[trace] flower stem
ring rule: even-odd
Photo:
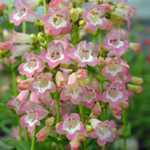
[[[124,110],[122,114],[122,119],[123,127],[126,128],[127,124],[127,114],[125,110]],[[124,145],[124,150],[127,150],[127,138],[125,136],[123,140],[124,140],[124,144],[123,147]]]
[[[84,121],[84,109],[82,104],[80,104],[78,108],[79,109],[79,113],[81,118],[81,120],[84,124],[85,119]],[[86,150],[86,141],[83,141],[83,150]]]
[[[35,129],[34,129],[32,137],[31,149],[29,150],[35,150]]]
[[[47,10],[47,5],[46,0],[43,0],[44,13],[46,16]]]
[[[22,32],[25,33],[26,33],[26,22],[23,22],[22,27]]]
[[[124,150],[127,150],[127,139],[125,137],[124,140],[123,142],[125,143],[123,145],[124,147],[123,146]]]
[[[57,124],[60,120],[60,96],[59,92],[53,92],[55,93],[51,93],[52,98],[56,101],[56,122]]]
[[[82,123],[83,121],[84,123],[84,118],[83,107],[81,103],[79,106],[79,111]]]
[[[12,90],[12,95],[15,96],[17,95],[17,89],[16,76],[15,68],[14,64],[11,64],[11,76],[12,84],[11,82]]]
[[[56,99],[56,122],[58,123],[60,120],[60,104],[59,99]]]
[[[105,150],[105,145],[103,145],[101,149],[104,150]]]

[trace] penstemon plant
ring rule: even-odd
[[[28,136],[31,140],[31,150],[36,150],[36,142],[41,142],[41,144],[50,137],[55,139],[55,146],[50,139],[51,149],[82,149],[86,150],[89,149],[89,142],[95,140],[97,143],[97,147],[101,146],[104,150],[108,144],[111,143],[120,136],[124,138],[126,148],[126,139],[127,121],[126,114],[129,102],[129,98],[132,94],[141,92],[142,79],[138,77],[132,76],[129,72],[130,67],[124,59],[124,54],[130,49],[134,51],[139,49],[139,43],[134,43],[129,41],[129,31],[131,18],[135,12],[134,8],[128,5],[126,1],[116,0],[52,0],[48,2],[45,0],[38,1],[34,0],[15,0],[12,12],[9,18],[11,23],[13,23],[19,31],[22,26],[22,32],[13,31],[7,35],[7,40],[0,42],[0,50],[4,53],[10,52],[9,60],[11,64],[12,74],[12,98],[8,103],[8,107],[16,112],[20,119],[19,132],[18,136],[20,140],[25,140],[24,131],[26,131]],[[27,27],[29,22],[32,24],[33,31]]]

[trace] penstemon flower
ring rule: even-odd
[[[130,79],[129,72],[129,68],[128,64],[119,58],[109,58],[105,60],[105,65],[103,69],[102,68],[102,73],[108,80],[113,81],[117,78],[120,79],[121,82],[128,82]]]
[[[84,67],[88,65],[94,66],[98,64],[98,57],[97,59],[98,53],[98,49],[93,43],[89,43],[85,41],[81,41],[73,51],[73,54],[70,56],[81,65],[80,66]]]
[[[38,75],[37,75],[33,81],[31,85],[31,90],[35,92],[36,93],[38,94],[36,95],[42,95],[48,92],[51,92],[55,90],[55,85],[53,81],[52,80],[52,75],[49,73],[42,73]]]
[[[23,22],[25,21],[34,22],[36,19],[37,18],[35,14],[32,10],[32,9],[36,4],[36,2],[34,0],[30,1],[30,4],[28,0],[27,1],[23,0],[15,0],[15,9],[12,14],[10,18],[10,22],[11,22],[17,26],[18,26]]]
[[[46,61],[48,64],[50,68],[54,68],[56,67],[60,64],[64,64],[68,62],[69,60],[68,56],[69,50],[69,46],[67,42],[59,40],[54,40],[56,41],[51,41],[53,42],[49,43],[47,51],[42,54],[42,56]]]
[[[26,76],[26,77],[30,78],[36,74],[40,73],[44,69],[44,65],[41,59],[37,56],[32,53],[29,53],[25,55],[26,62],[24,63],[19,66],[19,73]]]
[[[104,145],[108,143],[113,142],[113,141],[116,137],[117,132],[115,124],[113,121],[107,121],[109,120],[103,121],[101,121],[97,119],[94,118],[90,120],[91,125],[93,129],[93,130],[90,134],[90,135],[92,138],[96,138],[97,139],[97,143],[100,145]]]
[[[110,12],[111,10],[111,5],[107,4],[95,5],[88,4],[88,6],[85,6],[85,10],[83,14],[83,19],[85,22],[85,29],[88,31],[92,32],[96,32],[97,28],[98,29],[108,30],[111,29],[112,25],[111,21],[106,18],[106,13]]]
[[[69,140],[73,140],[77,136],[81,134],[85,134],[85,130],[83,125],[81,121],[80,122],[80,118],[79,115],[74,113],[75,114],[66,115],[64,116],[63,121],[58,124],[57,123],[56,129],[59,134],[66,134],[66,135]]]
[[[22,127],[27,127],[28,131],[29,131],[30,135],[32,135],[34,130],[36,126],[40,125],[40,121],[46,117],[48,113],[46,109],[45,109],[39,105],[34,103],[28,102],[30,103],[26,103],[23,107],[22,110],[23,108],[22,112],[23,111],[27,114],[23,115],[20,119],[20,122]]]
[[[70,23],[68,14],[68,10],[64,8],[64,9],[59,8],[61,9],[56,8],[58,9],[49,9],[49,10],[47,15],[43,17],[44,28],[46,33],[50,35],[54,35],[54,36],[63,34],[68,33],[71,31],[71,23]]]
[[[120,113],[122,109],[127,107],[128,105],[128,99],[130,95],[130,92],[126,89],[124,84],[123,83],[119,83],[116,81],[113,82],[113,83],[106,85],[109,87],[107,87],[105,92],[103,94],[103,98],[105,102],[109,103],[110,107],[112,110],[121,108],[120,111]],[[117,116],[114,114],[117,118],[119,118],[122,116]]]
[[[107,34],[105,39],[104,42],[104,47],[108,50],[110,55],[121,56],[126,52],[129,46],[128,37],[127,32],[123,30],[117,29],[113,29],[112,31]]]
[[[18,8],[21,6],[24,7],[28,7],[32,9],[33,8],[37,6],[37,1],[35,0],[15,0],[15,7]]]

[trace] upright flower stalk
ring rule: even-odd
[[[89,0],[85,1],[81,0],[77,1],[61,0],[52,0],[48,3],[44,0],[42,4],[38,4],[36,0],[14,0],[14,10],[10,18],[10,22],[17,26],[22,25],[22,33],[13,32],[11,36],[4,42],[0,42],[0,49],[8,51],[13,59],[21,61],[18,67],[17,85],[16,82],[16,70],[12,64],[12,95],[14,96],[8,103],[8,107],[14,110],[19,117],[21,128],[26,129],[31,139],[31,146],[30,150],[35,150],[35,142],[44,142],[48,136],[53,138],[55,142],[49,140],[53,150],[58,143],[64,144],[64,149],[67,147],[74,150],[79,149],[83,143],[83,149],[88,149],[89,145],[89,140],[95,140],[97,144],[97,150],[99,146],[105,149],[106,145],[115,141],[119,135],[120,127],[113,119],[118,120],[122,120],[124,129],[127,125],[126,113],[129,103],[129,99],[133,92],[138,93],[142,90],[142,80],[137,77],[133,77],[130,73],[130,65],[123,59],[123,55],[127,53],[131,44],[128,31],[123,28],[129,26],[130,20],[134,13],[134,9],[123,1],[114,1],[110,2],[106,1]],[[39,26],[37,33],[29,34],[26,22],[34,23]],[[37,13],[39,6],[45,10]]]

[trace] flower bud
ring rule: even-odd
[[[45,127],[41,129],[36,135],[37,140],[40,142],[42,142],[47,138],[49,130]]]
[[[80,26],[84,26],[85,25],[85,21],[84,20],[80,20],[79,23]]]
[[[133,42],[129,44],[129,48],[135,52],[139,52],[141,49],[141,45],[138,43],[133,43]]]
[[[131,83],[138,85],[144,84],[143,83],[143,79],[142,78],[133,76],[131,79]]]
[[[141,86],[132,84],[128,84],[127,86],[129,90],[138,94],[142,92],[143,88]]]
[[[51,127],[54,123],[54,117],[49,117],[51,118],[46,119],[45,124],[47,128]]]
[[[86,125],[86,130],[87,132],[91,132],[93,130],[91,125]]]
[[[70,11],[71,18],[73,22],[75,22],[79,19],[81,12],[82,14],[82,9],[80,8],[72,8]]]

